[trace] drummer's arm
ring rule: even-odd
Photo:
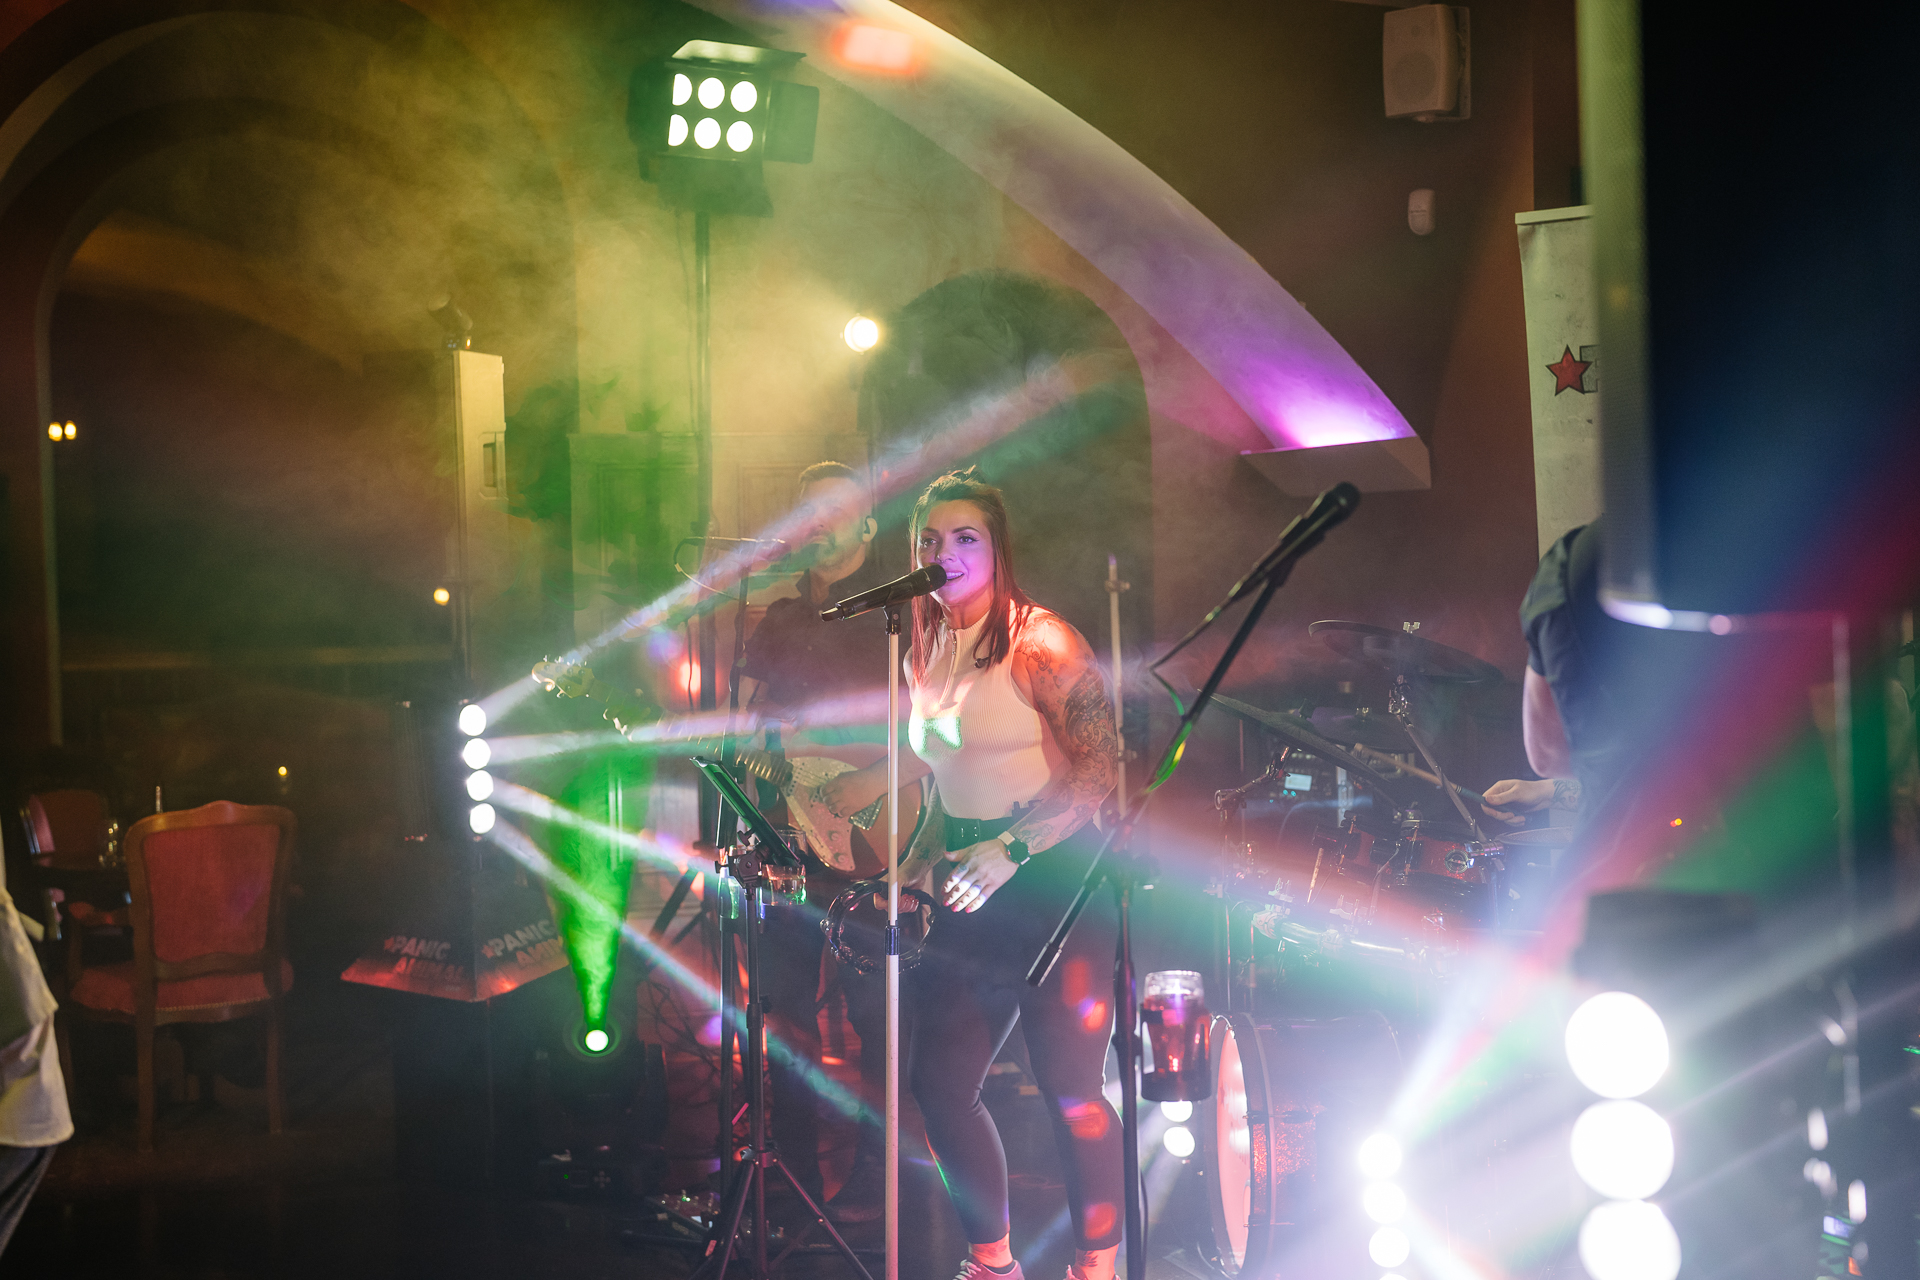
[[[1493,816],[1514,825],[1515,813],[1549,808],[1576,811],[1580,808],[1580,784],[1575,778],[1566,734],[1549,682],[1529,667],[1526,672],[1523,693],[1523,734],[1530,766],[1543,777],[1539,780],[1505,779],[1485,788],[1485,798],[1501,810],[1488,810]]]
[[[1547,680],[1529,666],[1525,672],[1522,714],[1524,740],[1529,764],[1543,779],[1571,779],[1574,775],[1569,743],[1552,688]]]

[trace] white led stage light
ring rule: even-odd
[[[497,818],[494,808],[490,804],[482,803],[471,808],[469,815],[470,828],[475,834],[482,835],[486,834],[494,828]]]
[[[1577,1244],[1580,1259],[1593,1280],[1676,1280],[1681,1264],[1680,1242],[1673,1227],[1658,1207],[1644,1201],[1616,1200],[1594,1207],[1581,1226]]]
[[[1405,1262],[1410,1254],[1410,1243],[1404,1232],[1394,1226],[1384,1226],[1374,1233],[1368,1243],[1369,1256],[1375,1264],[1384,1267],[1395,1267]]]
[[[707,77],[700,83],[698,94],[700,105],[709,110],[717,109],[725,97],[725,89],[720,79],[716,77]]]
[[[1378,1132],[1364,1140],[1358,1149],[1357,1162],[1361,1173],[1369,1179],[1382,1179],[1389,1178],[1398,1171],[1404,1157],[1400,1143],[1390,1135]]]
[[[675,73],[672,78],[671,99],[672,106],[682,106],[689,101],[692,95],[692,85],[689,76],[683,73]]]
[[[1193,1133],[1186,1126],[1176,1125],[1167,1129],[1162,1139],[1162,1145],[1169,1154],[1181,1159],[1186,1159],[1192,1155],[1196,1147],[1196,1142]]]
[[[1408,1202],[1405,1191],[1392,1182],[1374,1182],[1365,1187],[1362,1193],[1362,1206],[1368,1217],[1376,1223],[1385,1225],[1397,1222],[1405,1213]]]
[[[743,115],[752,111],[758,100],[758,92],[753,82],[749,80],[741,80],[733,85],[729,95],[729,99],[734,110]]]
[[[693,139],[697,147],[708,151],[718,145],[722,135],[722,130],[719,122],[710,116],[700,120],[695,126],[693,132]]]
[[[1658,1192],[1672,1174],[1675,1155],[1672,1131],[1666,1120],[1640,1101],[1616,1100],[1593,1104],[1574,1123],[1570,1145],[1574,1169],[1589,1186],[1603,1195],[1620,1200],[1642,1200]]]
[[[1566,1054],[1573,1072],[1583,1085],[1604,1097],[1619,1099],[1635,1097],[1653,1087],[1667,1070],[1670,1058],[1668,1036],[1660,1017],[1645,1001],[1628,993],[1615,991],[1595,995],[1582,1004],[1569,1019],[1565,1035]]]
[[[671,148],[683,145],[687,140],[690,131],[690,127],[685,117],[679,114],[674,114],[670,119],[668,127],[668,144]]]
[[[754,139],[753,126],[746,121],[738,120],[728,126],[725,135],[728,147],[735,152],[745,152],[751,147]]]
[[[843,330],[843,338],[849,348],[857,352],[865,352],[877,345],[880,336],[877,322],[863,315],[856,315],[848,321]]]
[[[476,703],[469,703],[461,708],[458,714],[457,723],[460,730],[470,737],[478,736],[485,731],[487,724],[487,716],[484,708]]]
[[[1162,1102],[1159,1106],[1161,1114],[1169,1121],[1176,1124],[1183,1124],[1190,1120],[1193,1114],[1193,1104],[1189,1101]]]
[[[484,769],[491,760],[491,747],[485,739],[476,737],[470,739],[462,749],[461,758],[468,768],[474,770]]]
[[[490,798],[494,789],[494,780],[490,774],[482,769],[470,774],[466,781],[466,789],[470,798],[475,801],[484,801]]]

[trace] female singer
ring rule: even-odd
[[[990,1066],[1017,1019],[1060,1146],[1077,1249],[1072,1280],[1111,1280],[1123,1225],[1120,1122],[1101,1091],[1111,1027],[1110,984],[1115,922],[1104,912],[1085,913],[1048,982],[1032,989],[1023,976],[1079,885],[1098,842],[1088,825],[1115,781],[1116,738],[1107,690],[1086,641],[1073,627],[1026,597],[1014,580],[1007,516],[1000,491],[973,478],[970,470],[935,480],[916,503],[910,527],[916,565],[941,564],[949,576],[934,596],[914,599],[908,675],[912,701],[909,742],[935,777],[933,804],[903,863],[903,879],[941,900],[923,963],[908,975],[915,1030],[909,1080],[971,1250],[957,1280],[1022,1277],[1009,1248],[1008,1183],[1004,1149],[980,1095]]]

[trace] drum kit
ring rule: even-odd
[[[1209,889],[1218,900],[1215,966],[1225,983],[1226,1011],[1212,1023],[1210,1114],[1197,1124],[1211,1221],[1199,1249],[1217,1273],[1230,1278],[1314,1274],[1349,1245],[1324,1255],[1326,1225],[1345,1216],[1328,1194],[1348,1182],[1353,1150],[1386,1115],[1399,1077],[1402,1035],[1418,1032],[1433,1001],[1484,947],[1524,941],[1534,901],[1571,834],[1567,828],[1510,829],[1483,810],[1484,796],[1449,781],[1422,722],[1445,687],[1498,681],[1499,671],[1474,656],[1414,634],[1349,621],[1313,623],[1311,634],[1337,653],[1388,680],[1387,709],[1319,708],[1306,714],[1269,710],[1217,694],[1213,700],[1259,731],[1268,748],[1261,776],[1215,796],[1226,853]],[[1283,814],[1277,836],[1249,841],[1248,809],[1257,806]]]

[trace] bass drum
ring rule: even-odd
[[[1365,1263],[1367,1231],[1358,1223],[1360,1179],[1354,1164],[1358,1147],[1386,1113],[1401,1073],[1395,1034],[1380,1013],[1368,1012],[1348,1018],[1294,1019],[1238,1014],[1217,1016],[1212,1028],[1211,1064],[1213,1093],[1194,1118],[1201,1140],[1203,1177],[1213,1228],[1199,1250],[1219,1276],[1259,1280],[1346,1275]]]

